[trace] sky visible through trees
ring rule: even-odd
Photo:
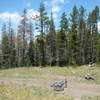
[[[49,66],[58,66],[63,67],[61,66],[78,65],[83,65],[91,63],[99,63],[100,61],[100,36],[98,26],[98,22],[100,19],[100,11],[99,6],[95,5],[93,9],[89,12],[87,12],[87,10],[84,6],[80,5],[78,8],[76,5],[73,5],[72,9],[68,15],[66,10],[60,11],[59,8],[55,8],[55,10],[52,6],[52,10],[48,13],[48,10],[46,6],[48,5],[46,1],[42,2],[40,2],[38,10],[33,13],[33,9],[29,10],[27,7],[23,9],[21,17],[17,12],[16,15],[11,15],[7,12],[5,13],[9,15],[8,20],[1,25],[1,30],[0,35],[1,33],[0,50],[0,68],[24,67],[33,66],[44,66],[42,67]],[[62,3],[65,1],[63,0],[54,0],[53,4],[57,4]],[[55,19],[58,10],[59,10],[61,14],[61,15],[56,21]],[[0,19],[3,19],[4,14],[0,14]],[[16,25],[12,22],[15,20],[16,23],[17,21],[17,25]],[[16,18],[21,20],[19,21],[14,19],[17,19]],[[30,7],[31,4],[26,5]],[[7,15],[5,18],[6,19]]]

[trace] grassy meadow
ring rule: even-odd
[[[41,79],[47,79],[49,78],[48,75],[55,75],[53,76],[58,75],[62,75],[66,77],[67,76],[73,76],[77,77],[84,78],[85,75],[88,74],[94,74],[95,79],[96,78],[93,82],[93,80],[88,81],[91,83],[91,82],[95,84],[100,84],[100,69],[99,65],[98,67],[95,67],[92,69],[86,66],[82,66],[80,67],[68,67],[70,68],[64,67],[47,67],[43,68],[37,67],[32,67],[24,68],[26,67],[21,68],[17,68],[2,70],[0,70],[0,78],[26,78]],[[86,82],[88,82],[87,79]]]
[[[33,87],[30,89],[23,86],[24,87],[14,87],[10,86],[0,85],[0,100],[71,100],[73,99],[64,98],[60,98],[56,97],[54,92],[50,90],[46,89],[43,89],[40,87],[41,88],[37,87]]]
[[[70,80],[74,82],[82,81],[77,79],[77,76],[78,77],[82,79],[83,84],[84,83],[91,84],[100,84],[100,67],[96,67],[92,69],[88,69],[90,68],[86,66],[82,66],[80,67],[68,67],[70,68],[64,67],[48,67],[42,68],[38,67],[18,68],[8,69],[4,70],[0,70],[0,80],[4,79],[8,79],[9,81],[9,78],[12,79],[12,80],[17,78],[18,79],[38,79],[36,80],[41,79],[48,80],[50,75],[54,77],[58,75],[68,77],[76,77],[76,78],[72,80]],[[37,86],[33,86],[27,87],[26,84],[24,84],[20,86],[15,85],[5,84],[2,82],[0,85],[0,100],[76,100],[76,99],[69,97],[71,98],[61,97],[57,96],[57,92],[56,92],[49,88],[45,88]],[[84,80],[84,75],[88,74],[88,73],[92,74],[96,74],[93,76],[97,79],[93,80],[89,80],[91,81]],[[81,100],[99,100],[100,98],[100,97],[82,97]]]

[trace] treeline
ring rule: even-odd
[[[53,18],[53,14],[51,11],[51,15],[50,18],[49,18],[45,8],[45,6],[42,2],[38,11],[39,11],[39,15],[37,15],[34,19],[32,18],[27,18],[27,11],[28,10],[24,9],[22,17],[17,29],[17,35],[14,29],[13,30],[11,22],[9,19],[9,23],[2,26],[2,37],[0,45],[0,68],[9,68],[18,67],[39,66],[60,66],[77,65],[81,65],[98,62],[100,61],[100,34],[98,33],[97,26],[97,21],[100,17],[99,12],[99,8],[97,5],[87,16],[86,10],[82,5],[79,9],[75,6],[74,6],[70,15],[70,18],[68,18],[66,13],[64,12],[62,13],[60,21],[60,25],[58,30],[55,29],[55,26]],[[40,34],[41,35],[34,36],[35,32],[39,32]],[[35,19],[35,25],[32,24]]]

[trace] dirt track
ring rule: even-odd
[[[63,90],[65,91],[57,92],[58,96],[70,97],[74,97],[75,99],[76,100],[81,100],[79,99],[83,96],[100,96],[100,85],[92,84],[87,84],[80,81],[82,79],[78,77],[79,78],[73,77],[67,77],[68,83],[68,87]],[[52,88],[49,86],[53,83],[51,82],[64,80],[65,77],[63,76],[54,76],[56,77],[49,75],[48,74],[49,79],[33,79],[29,78],[31,79],[17,78],[12,79],[10,78],[6,78],[0,79],[0,84],[11,85],[17,86],[25,84],[24,85],[28,87],[34,86],[38,86],[46,88]],[[74,82],[73,80],[77,80],[76,79],[78,80]]]

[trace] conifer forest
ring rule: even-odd
[[[42,66],[40,67],[53,66],[58,66],[62,67],[67,66],[73,65],[71,66],[80,65],[86,65],[90,63],[99,63],[100,61],[100,35],[97,26],[97,22],[100,18],[100,10],[98,6],[95,6],[93,10],[91,12],[87,12],[85,8],[81,5],[78,9],[77,6],[73,6],[71,13],[70,11],[70,16],[67,15],[67,12],[62,12],[60,19],[59,25],[56,29],[56,27],[53,16],[53,12],[51,10],[51,14],[48,14],[45,7],[45,5],[42,1],[38,10],[38,14],[33,18],[32,16],[31,18],[27,17],[27,9],[23,9],[20,22],[18,25],[15,30],[12,26],[12,23],[10,17],[8,22],[3,24],[1,28],[0,52],[0,69],[12,68],[17,67],[27,67],[31,66],[35,67]],[[35,34],[39,33],[38,34],[38,35]]]

